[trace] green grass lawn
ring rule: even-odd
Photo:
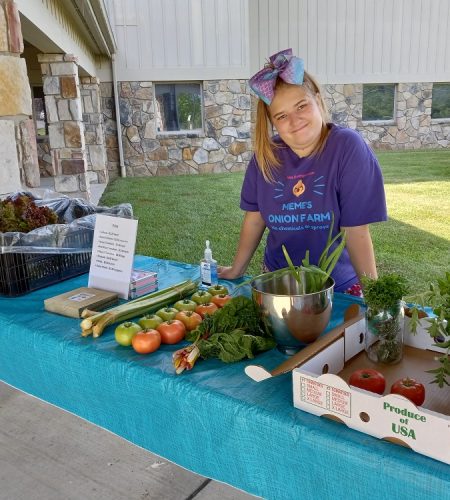
[[[230,264],[236,248],[243,214],[239,208],[239,202],[243,173],[228,173],[188,176],[126,178],[116,180],[108,185],[101,199],[101,204],[110,206],[123,202],[130,202],[139,221],[136,253],[197,264],[203,256],[205,239],[211,240],[214,256],[220,264]],[[378,267],[381,272],[397,272],[405,276],[410,284],[412,291],[425,289],[428,283],[450,269],[450,150],[424,150],[409,152],[381,152],[377,154],[383,170],[388,206],[389,222],[371,225]],[[261,244],[250,265],[249,274],[259,274],[262,260],[263,249]]]

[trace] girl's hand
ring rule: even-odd
[[[232,266],[218,266],[218,277],[221,279],[235,279],[241,277],[242,275],[235,271]]]

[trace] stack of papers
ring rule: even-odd
[[[158,288],[158,282],[157,273],[153,271],[149,271],[143,270],[133,269],[131,275],[129,294],[129,299],[134,299],[157,290]]]

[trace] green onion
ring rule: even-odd
[[[309,250],[307,250],[300,266],[295,266],[284,245],[281,246],[288,265],[288,270],[291,274],[302,287],[303,293],[315,293],[321,291],[325,285],[340,257],[345,247],[346,241],[345,231],[341,231],[332,239],[332,232],[334,224],[334,213],[332,213],[332,218],[326,244],[319,258],[318,265],[316,266],[310,263],[310,257]],[[340,240],[335,249],[329,254],[331,246]],[[268,279],[275,274],[269,273]]]
[[[332,211],[332,218],[326,244],[319,258],[318,265],[310,264],[310,251],[306,250],[301,266],[295,266],[284,245],[282,245],[282,250],[287,262],[288,267],[266,273],[258,278],[263,283],[271,280],[275,278],[279,278],[289,273],[298,282],[301,287],[303,294],[314,293],[321,291],[324,287],[339,259],[345,247],[346,241],[346,235],[344,231],[340,231],[333,239],[332,234],[334,223],[334,214]],[[251,278],[235,287],[235,291],[241,287],[252,283],[255,278]],[[329,254],[331,248],[338,240],[339,242],[335,249]]]
[[[111,324],[124,321],[139,316],[153,312],[172,303],[182,299],[190,295],[196,291],[198,287],[197,283],[191,280],[186,280],[170,287],[143,296],[105,311],[87,317],[81,322],[82,336],[87,336],[91,334],[95,337],[100,336],[105,328]]]

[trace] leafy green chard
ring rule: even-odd
[[[251,299],[243,296],[239,296],[231,299],[226,305],[211,316],[207,315],[197,329],[187,333],[186,340],[193,342],[199,350],[201,358],[217,358],[227,363],[234,362],[247,358],[252,359],[256,353],[275,348],[275,342],[270,334],[261,322],[257,308]]]
[[[435,341],[434,345],[445,350],[444,354],[437,359],[439,366],[434,369],[428,371],[436,376],[431,383],[437,383],[440,388],[450,385],[447,377],[450,377],[450,276],[450,272],[446,272],[444,277],[437,280],[437,284],[431,283],[427,292],[404,298],[408,302],[416,305],[409,309],[411,313],[411,331],[416,334],[419,323],[419,318],[420,310],[429,305],[436,316],[429,319],[430,325],[427,329],[430,335]]]

